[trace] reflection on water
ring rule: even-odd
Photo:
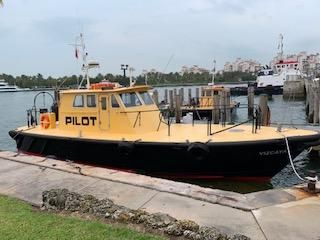
[[[8,136],[8,131],[17,127],[18,126],[26,125],[26,109],[32,108],[33,102],[33,98],[36,93],[34,92],[17,92],[15,93],[0,93],[0,114],[1,118],[0,131],[0,149],[15,151],[15,142]],[[300,181],[294,174],[290,165],[285,168],[268,182],[241,182],[229,180],[203,181],[193,181],[192,183],[208,187],[234,191],[243,193],[274,188],[278,188],[290,186],[294,184],[300,183]],[[273,96],[273,99],[268,103],[271,110],[271,121],[274,123],[290,123],[298,126],[306,123],[305,116],[305,105],[304,101],[283,101],[282,96]],[[318,171],[320,175],[320,157],[309,160],[308,152],[303,152],[300,156],[296,158],[294,164],[299,174],[306,176],[307,170],[312,169]],[[237,114],[233,114],[234,121],[239,122],[247,119],[247,111],[245,107],[237,110]],[[44,105],[48,107],[51,103],[51,100],[47,98],[43,99],[39,97],[38,107]],[[240,96],[238,97],[233,97],[234,100],[240,102],[240,106],[247,104],[247,96]],[[159,94],[159,99],[163,100],[164,92],[163,88],[158,88]],[[195,87],[186,87],[188,88],[192,88],[192,95],[195,96]],[[255,103],[257,104],[259,99],[256,96]],[[188,91],[185,89],[185,96]],[[184,99],[188,99],[186,95]]]

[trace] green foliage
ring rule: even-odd
[[[110,225],[101,223],[97,221],[89,221],[73,217],[67,217],[35,211],[33,211],[31,206],[23,202],[8,197],[0,196],[0,229],[1,239],[83,239],[103,239],[120,240],[124,239],[133,240],[159,240],[163,238],[141,233],[122,227],[117,227]]]
[[[73,87],[77,86],[81,81],[84,77],[81,75],[76,75],[54,78],[50,76],[46,78],[41,75],[40,73],[35,76],[28,76],[24,75],[13,77],[15,76],[4,74],[4,73],[0,75],[0,79],[4,79],[11,85],[17,84],[16,85],[22,88],[53,88],[62,85],[62,87]],[[150,72],[145,75],[140,75],[136,77],[137,84],[143,84],[147,80],[148,85],[161,85],[174,84],[178,85],[189,84],[202,84],[211,82],[212,76],[209,72],[199,73],[185,73],[182,75],[177,72],[164,73],[154,72]],[[215,78],[215,82],[244,82],[253,81],[257,78],[253,73],[235,72],[226,72],[222,74],[216,74]],[[95,83],[99,82],[104,79],[106,79],[112,82],[118,82],[123,85],[129,85],[129,78],[124,79],[122,75],[115,75],[108,73],[104,75],[100,73],[95,77],[90,78],[91,83]]]

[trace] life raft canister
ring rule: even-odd
[[[189,155],[192,159],[194,159],[198,161],[202,161],[208,158],[210,153],[210,150],[208,146],[204,143],[198,142],[193,142],[195,143],[190,143],[190,145],[188,147],[187,151]]]
[[[115,83],[114,83],[107,81],[101,81],[103,82],[91,84],[90,87],[92,90],[103,89],[101,90],[106,89],[113,89],[115,87]]]
[[[42,129],[49,129],[49,128],[51,129],[56,127],[56,121],[55,114],[53,113],[43,113],[41,114],[40,115],[40,125]]]

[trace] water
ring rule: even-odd
[[[0,114],[1,118],[0,131],[0,149],[5,150],[16,151],[15,142],[8,136],[8,131],[22,125],[26,125],[26,110],[31,108],[33,104],[33,99],[37,92],[29,92],[0,93]],[[249,192],[274,188],[278,188],[290,186],[301,182],[299,180],[294,174],[290,165],[289,165],[267,183],[239,182],[218,180],[207,182],[192,182],[192,183],[204,186],[240,192]],[[305,105],[304,101],[283,101],[281,94],[276,96],[268,103],[271,110],[271,122],[276,123],[291,123],[299,127],[306,124],[305,113]],[[318,157],[311,160],[307,152],[304,152],[295,159],[295,165],[298,172],[303,176],[305,176],[306,171],[310,169],[316,170],[320,173],[320,160]],[[247,119],[247,112],[246,108],[241,108],[241,105],[247,104],[247,96],[237,96],[232,99],[240,103],[240,107],[237,111],[237,115],[233,115],[235,122],[243,121]],[[37,106],[44,106],[48,107],[53,103],[47,96],[44,100],[40,94],[37,101]],[[163,99],[164,93],[164,88],[156,88],[159,92],[159,100]],[[192,95],[195,96],[195,87],[186,87],[185,91],[185,99],[187,99],[187,88],[192,88]],[[255,103],[258,103],[259,100],[256,96]]]

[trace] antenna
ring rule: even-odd
[[[100,67],[98,62],[93,60],[89,61],[87,61],[88,53],[87,53],[84,41],[84,38],[82,33],[80,33],[80,35],[75,38],[75,43],[70,45],[75,46],[75,56],[78,60],[79,56],[79,52],[81,53],[82,57],[83,65],[82,63],[82,68],[81,68],[84,73],[85,76],[81,81],[78,87],[78,89],[80,89],[85,78],[87,82],[86,87],[88,90],[90,87],[89,69],[96,68]],[[79,49],[80,47],[80,51]]]
[[[283,60],[283,35],[281,34],[279,36],[279,40],[278,47],[279,53],[278,51],[279,60]]]
[[[172,54],[169,59],[163,70],[163,72],[158,75],[160,75],[159,78],[159,82],[161,80],[162,74],[163,73],[166,71],[170,63],[174,57],[175,54]]]
[[[214,85],[214,81],[216,69],[216,61],[214,58],[213,63],[212,76],[212,80],[211,85],[213,86]]]

